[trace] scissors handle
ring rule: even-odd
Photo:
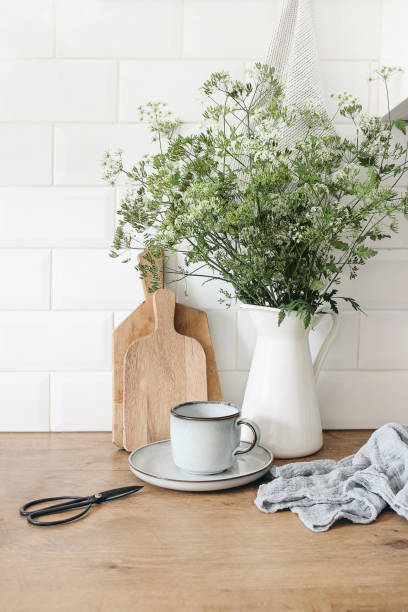
[[[72,522],[80,518],[87,513],[95,502],[92,497],[84,497],[64,496],[62,497],[58,497],[46,498],[29,502],[20,508],[20,514],[27,517],[27,521],[32,524],[45,526],[57,525]],[[47,516],[53,514],[61,513],[74,508],[83,508],[81,507],[86,506],[84,510],[68,518],[54,521],[39,521],[35,519],[38,517]],[[38,504],[56,501],[59,500],[71,500],[70,502],[57,504],[49,506],[36,510],[27,510]]]

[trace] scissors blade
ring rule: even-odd
[[[100,503],[100,502],[109,501],[129,495],[137,492],[144,487],[142,486],[130,486],[126,487],[123,487],[105,491],[95,494],[96,501]]]

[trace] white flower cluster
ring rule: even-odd
[[[344,165],[341,169],[339,169],[332,173],[331,180],[334,184],[338,184],[344,181],[353,181],[358,178],[360,172],[360,168],[357,164],[353,163],[349,163]]]
[[[358,128],[366,130],[372,128],[375,122],[375,118],[368,113],[363,111],[361,111],[355,118],[355,122]]]

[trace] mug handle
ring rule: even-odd
[[[247,453],[254,449],[259,444],[261,435],[260,430],[257,424],[250,420],[245,418],[241,418],[236,421],[236,426],[245,425],[249,427],[252,431],[253,435],[253,441],[247,449],[243,450],[236,449],[233,453],[234,457],[236,455],[243,454]]]

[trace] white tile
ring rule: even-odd
[[[182,0],[153,0],[145,1],[111,0],[56,0],[57,56],[77,57],[176,57],[180,55],[182,23]]]
[[[388,422],[396,421],[404,423],[408,422],[408,371],[392,372],[383,372],[346,371],[342,372],[322,372],[318,385],[323,427],[331,429],[354,428],[376,428]]]
[[[193,60],[191,61],[127,61],[121,62],[120,71],[120,92],[119,115],[121,121],[134,121],[139,119],[138,107],[150,101],[156,102],[160,101],[168,103],[169,108],[176,116],[184,121],[194,122],[201,119],[202,107],[200,103],[202,96],[200,88],[213,72],[224,70],[229,72],[236,78],[242,78],[244,67],[243,62],[219,60]]]
[[[0,250],[0,309],[48,309],[50,304],[50,252],[40,250],[32,251],[28,250],[20,251],[14,251]]]
[[[242,405],[248,374],[248,372],[238,371],[232,372],[219,372],[219,374],[222,390],[223,400],[229,402],[235,403],[240,408]]]
[[[366,316],[361,316],[359,367],[363,369],[408,369],[408,312],[383,312],[369,311]]]
[[[51,126],[47,125],[23,124],[5,124],[0,124],[0,184],[5,185],[44,184],[50,184],[52,167],[51,160]]]
[[[0,44],[0,57],[52,57],[54,36],[53,29],[53,0],[14,0],[10,2],[6,0],[0,0],[1,27]]]
[[[109,257],[107,250],[55,250],[53,254],[53,305],[55,309],[108,309],[135,308],[143,299],[142,288],[138,273],[131,263],[123,264],[120,260]]]
[[[353,369],[357,367],[358,335],[359,317],[358,313],[352,312],[348,313],[342,312],[339,316],[340,318],[338,331],[330,348],[323,365],[323,370],[348,369]],[[311,350],[312,358],[315,359],[320,348],[331,328],[332,317],[326,316],[321,321],[310,333],[309,338]]]
[[[281,2],[277,0],[184,0],[184,36],[183,57],[218,58],[247,58],[262,60],[266,57],[273,33],[279,19]]]
[[[49,375],[46,373],[22,373],[15,372],[11,373],[0,373],[0,431],[47,431],[49,428]]]
[[[72,247],[108,247],[111,243],[114,231],[114,190],[109,188],[43,187],[21,187],[17,188],[0,188],[0,247],[43,247],[47,246]]]
[[[224,289],[233,292],[229,284],[216,280],[205,283],[206,278],[193,277],[189,277],[173,285],[173,289],[176,289],[177,301],[187,305],[205,310],[217,309],[217,308],[225,310],[226,307],[224,303],[220,303],[219,299],[224,299],[219,289]],[[237,309],[234,301],[231,306],[231,310]]]
[[[381,65],[391,66],[395,65],[403,67],[405,71],[403,74],[394,75],[388,82],[388,89],[390,98],[391,108],[407,98],[408,76],[407,70],[408,66],[408,50],[406,42],[406,27],[408,16],[408,5],[406,0],[385,0],[383,3],[383,14],[381,36]],[[380,96],[380,113],[384,115],[387,109],[384,87],[379,86]]]
[[[183,278],[179,275],[169,273],[167,264],[165,271],[166,282],[171,278],[178,281],[166,285],[176,292],[176,297],[178,302],[197,308],[205,310],[210,310],[219,309],[222,311],[239,309],[235,298],[228,307],[225,302],[219,301],[225,299],[219,289],[227,291],[234,296],[234,290],[229,283],[219,280],[208,280],[208,276],[217,276],[217,272],[212,273],[209,268],[200,264],[196,264],[189,269],[195,271],[198,276],[191,276]],[[175,270],[180,268],[184,269],[184,263],[183,258],[179,252],[177,259],[172,262],[172,269]]]
[[[362,61],[351,62],[343,61],[323,61],[321,64],[322,84],[326,95],[327,104],[330,117],[334,116],[337,111],[338,106],[335,100],[330,98],[331,93],[337,94],[346,91],[351,93],[359,99],[362,104],[364,109],[367,110],[369,102],[369,89],[370,63]],[[336,114],[335,121],[342,124],[346,119]]]
[[[408,284],[407,280],[408,262],[408,251],[402,250],[383,250],[361,267],[357,279],[352,280],[345,278],[339,288],[339,295],[355,298],[362,309],[403,309],[408,308]]]
[[[130,166],[141,159],[146,153],[156,151],[156,147],[152,144],[149,132],[145,125],[77,125],[61,124],[55,126],[55,180],[56,184],[83,185],[101,185],[103,176],[102,159],[107,151],[115,152],[121,148],[124,152],[124,161]]]
[[[51,373],[51,394],[50,423],[52,431],[110,431],[112,427],[112,406],[111,395],[112,381],[110,372],[78,372],[73,373]]]
[[[22,120],[39,121],[110,121],[115,118],[116,106],[116,63],[111,61],[102,62],[85,60],[78,61],[58,60],[5,60],[0,63],[0,86],[2,93],[0,97],[0,116],[3,121],[18,121]]]
[[[384,0],[383,5],[382,27],[381,34],[381,63],[384,65],[408,65],[408,51],[406,43],[406,26],[408,18],[408,5],[406,0]]]
[[[235,367],[236,341],[236,313],[233,311],[228,311],[224,312],[210,312],[207,314],[212,342],[215,354],[217,368],[220,370],[233,370]]]
[[[0,370],[7,371],[19,370],[24,371],[74,370],[110,370],[111,363],[112,314],[107,312],[9,312],[0,313]]]
[[[319,56],[324,59],[345,59],[352,60],[371,59],[379,59],[380,42],[381,0],[340,0],[314,0],[313,9],[314,19]]]

